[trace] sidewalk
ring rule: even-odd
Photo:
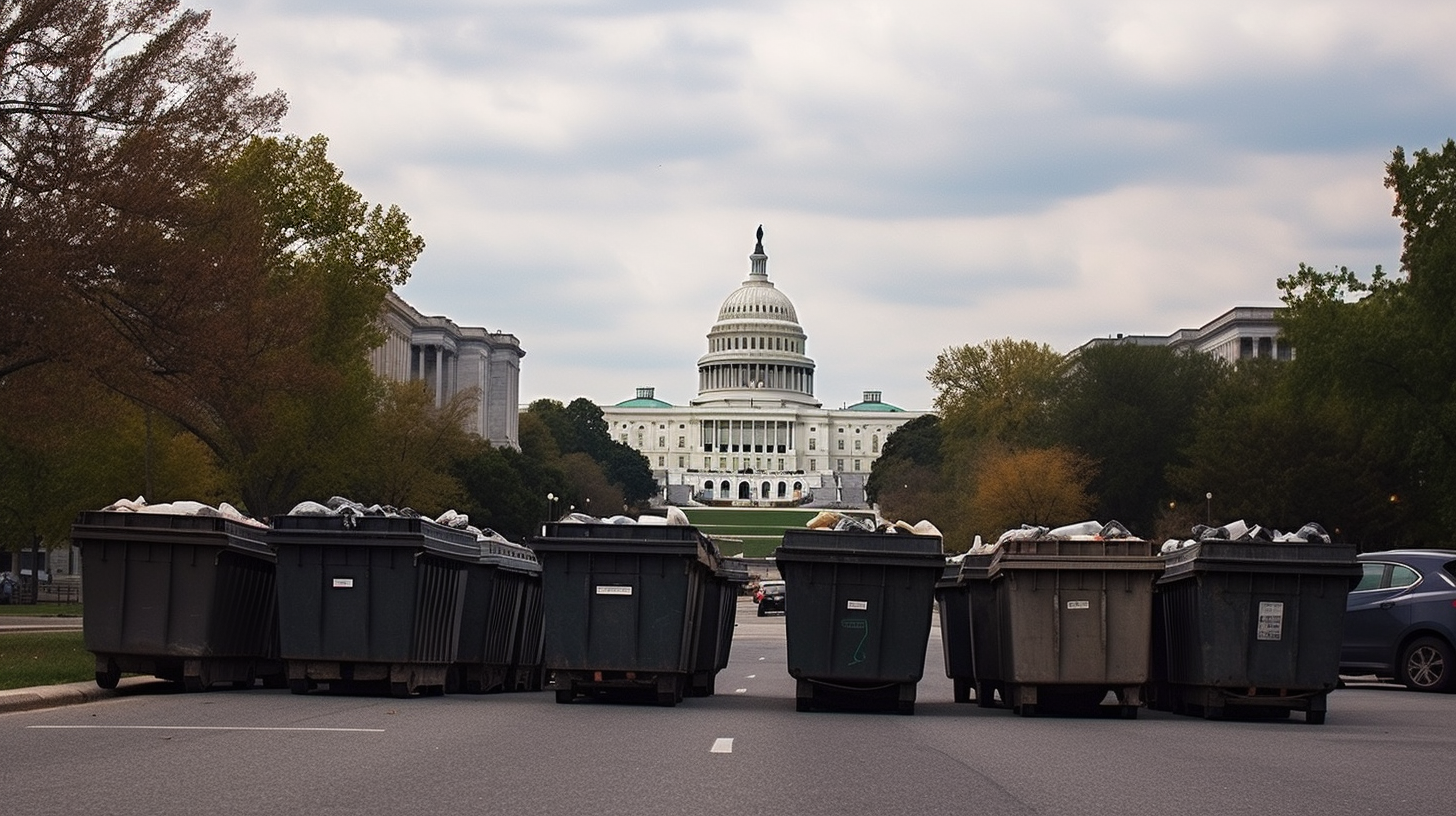
[[[116,698],[123,695],[129,687],[158,683],[157,679],[149,676],[122,677],[116,690],[102,689],[93,681],[6,690],[0,690],[0,714],[43,709]]]

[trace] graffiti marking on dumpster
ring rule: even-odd
[[[1261,601],[1259,604],[1256,639],[1262,641],[1277,641],[1282,639],[1282,628],[1284,613],[1284,602],[1267,602]]]
[[[849,618],[841,620],[841,627],[848,629],[857,629],[864,632],[856,645],[848,665],[853,666],[865,662],[866,658],[864,649],[868,634],[868,622],[861,618]]]

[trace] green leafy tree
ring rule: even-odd
[[[1226,377],[1226,364],[1211,355],[1175,351],[1166,347],[1119,344],[1086,347],[1075,356],[1055,401],[1056,438],[1098,464],[1087,488],[1099,498],[1092,512],[1097,519],[1120,521],[1138,534],[1149,535],[1159,511],[1172,495],[1165,475],[1168,467],[1182,462],[1182,450],[1192,441],[1198,409]]]
[[[594,500],[603,515],[608,515],[621,505],[640,505],[656,494],[657,485],[652,476],[650,464],[639,452],[629,446],[611,439],[603,413],[599,406],[584,398],[578,398],[565,406],[555,400],[543,399],[532,402],[526,413],[535,415],[550,432],[561,454],[586,453],[595,461],[608,482],[620,491],[623,500],[605,508],[598,500]],[[583,487],[570,495],[571,502],[584,508],[586,492]],[[583,476],[583,484],[592,477]]]
[[[1049,426],[1051,408],[1067,364],[1066,358],[1048,345],[1005,338],[971,346],[952,347],[941,352],[927,376],[937,393],[933,404],[943,418],[947,437],[953,439],[995,439],[1008,444],[1033,444],[1045,440]]]
[[[1394,213],[1404,230],[1400,278],[1388,278],[1378,267],[1367,281],[1345,268],[1323,273],[1302,264],[1295,274],[1279,282],[1288,306],[1283,329],[1298,351],[1295,363],[1299,392],[1307,399],[1337,399],[1356,415],[1361,425],[1380,430],[1386,444],[1398,450],[1408,476],[1398,497],[1405,517],[1403,540],[1436,543],[1456,524],[1456,319],[1456,221],[1456,142],[1449,140],[1438,151],[1420,150],[1409,156],[1398,147],[1387,165],[1386,186],[1395,193]]]
[[[1297,530],[1304,522],[1315,521],[1340,538],[1373,548],[1388,546],[1404,520],[1398,462],[1390,457],[1379,429],[1371,427],[1347,403],[1337,399],[1303,400],[1290,365],[1267,360],[1244,361],[1219,391],[1210,394],[1198,418],[1196,434],[1186,450],[1185,463],[1171,468],[1169,474],[1179,507],[1198,509],[1191,517],[1197,523],[1206,523],[1205,493],[1214,494],[1212,524],[1223,524],[1237,519],[1285,531]],[[1170,535],[1185,536],[1190,532],[1186,525]]]
[[[93,362],[93,375],[121,394],[172,419],[204,443],[235,482],[249,511],[258,516],[282,512],[299,499],[338,489],[349,438],[365,431],[377,400],[377,385],[365,356],[381,339],[375,323],[387,291],[402,282],[423,245],[398,208],[369,207],[327,158],[325,138],[256,139],[217,172],[174,227],[139,232],[151,251],[141,252],[88,294],[116,342]]]
[[[874,463],[866,487],[867,496],[885,518],[914,522],[923,519],[938,523],[947,521],[944,508],[951,503],[943,485],[941,470],[943,440],[938,415],[926,414],[902,425],[887,437],[880,456]],[[947,546],[956,550],[956,543],[948,539]]]
[[[367,501],[420,510],[434,516],[463,503],[465,495],[454,471],[456,463],[476,452],[471,437],[463,425],[478,398],[472,391],[462,391],[442,407],[436,407],[434,397],[422,380],[383,383],[382,396],[366,430],[352,450],[351,495]]]

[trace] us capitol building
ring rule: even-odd
[[[769,279],[760,226],[747,280],[725,299],[707,336],[707,353],[698,359],[698,394],[687,406],[675,406],[655,398],[655,388],[638,388],[635,398],[602,409],[612,437],[647,456],[665,502],[678,505],[789,506],[804,504],[866,507],[864,484],[891,431],[929,411],[907,411],[882,401],[879,391],[865,391],[863,401],[838,410],[826,409],[814,397],[815,362],[807,355],[807,337],[792,302]]]

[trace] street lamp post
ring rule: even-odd
[[[1206,521],[1207,525],[1211,527],[1211,505],[1212,493],[1208,491],[1205,496],[1207,504],[1207,514]]]
[[[548,522],[554,520],[555,516],[554,511],[554,505],[558,498],[554,493],[547,492],[549,493],[545,496],[548,502],[548,509],[547,520]]]

